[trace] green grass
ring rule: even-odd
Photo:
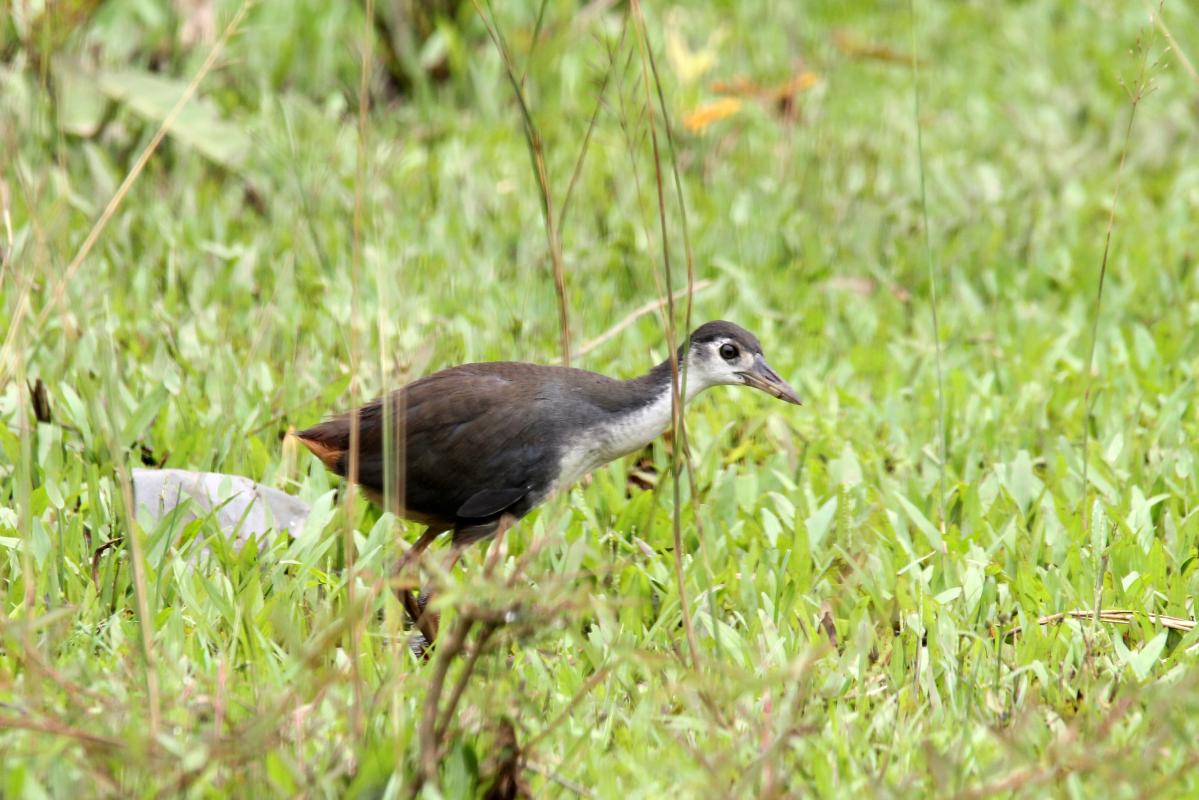
[[[1199,88],[1136,2],[703,3],[645,10],[672,130],[697,278],[716,283],[695,297],[694,320],[734,319],[758,333],[772,363],[806,398],[798,410],[749,391],[714,390],[688,409],[698,499],[683,481],[683,576],[703,661],[691,665],[675,582],[667,447],[653,445],[659,492],[629,487],[633,458],[612,465],[524,521],[511,535],[499,575],[520,574],[511,589],[482,576],[482,548],[448,578],[443,600],[522,610],[492,635],[448,727],[439,789],[447,798],[481,794],[495,776],[503,719],[514,727],[533,796],[565,796],[1192,796],[1199,791],[1196,633],[1168,632],[1146,613],[1192,619],[1199,580],[1199,259]],[[374,73],[362,185],[358,183],[357,103],[363,21],[357,4],[262,0],[198,91],[205,104],[166,138],[56,302],[54,285],[209,46],[181,47],[172,4],[109,0],[86,23],[58,22],[55,54],[15,41],[27,18],[0,18],[0,168],[11,226],[0,283],[0,329],[12,336],[0,370],[0,796],[407,796],[420,773],[418,722],[435,667],[407,655],[395,601],[366,591],[417,530],[357,501],[347,520],[332,478],[283,436],[349,404],[353,341],[363,397],[463,360],[558,358],[558,313],[539,192],[504,64],[469,2],[412,60],[445,61],[446,81],[422,72],[400,92]],[[540,1],[496,7],[539,130],[556,203],[562,202],[607,71],[612,71],[561,235],[573,342],[586,343],[662,291],[656,168],[663,170],[675,287],[686,283],[682,222],[665,141],[655,164],[635,29],[621,38],[623,5],[588,18],[571,2],[547,2],[540,40],[530,56]],[[121,476],[142,463],[240,474],[300,495],[317,508],[304,535],[227,552],[210,523],[129,530]],[[820,77],[786,113],[758,98],[698,133],[682,125],[723,80],[777,86],[805,69]],[[629,377],[666,356],[661,318],[650,314],[576,364]],[[1097,329],[1093,377],[1086,370],[1105,238],[1143,47],[1152,80],[1132,127]],[[1182,2],[1165,5],[1165,22],[1184,55],[1199,56],[1199,14]],[[1074,620],[1040,627],[1039,616],[1093,606],[1138,611],[1131,626]],[[356,297],[351,282],[355,188],[363,191],[362,262]],[[945,411],[942,449],[930,275],[936,277]],[[24,380],[45,383],[52,420],[36,423]],[[353,526],[357,569],[352,601],[346,571],[345,525]],[[130,534],[137,535],[145,579],[135,581]],[[929,268],[920,185],[927,185]],[[217,34],[237,6],[221,0]],[[889,47],[872,56],[845,41]],[[1082,485],[1085,424],[1089,485]]]

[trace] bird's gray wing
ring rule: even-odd
[[[484,489],[475,493],[464,502],[456,511],[456,516],[463,519],[470,520],[487,519],[502,513],[510,508],[526,497],[532,486],[518,487]]]
[[[542,418],[537,370],[525,364],[499,363],[451,368],[415,382],[390,396],[394,406],[393,419],[404,415],[404,443],[392,449],[405,454],[403,476],[406,509],[444,519],[461,518],[475,520],[494,517],[520,503],[536,488],[552,481],[557,459],[547,421]],[[375,424],[362,438],[360,479],[365,485],[383,487],[385,455],[383,451],[382,424]]]

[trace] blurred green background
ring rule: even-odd
[[[713,391],[688,409],[697,497],[683,483],[684,575],[703,659],[693,666],[683,636],[673,548],[667,445],[614,464],[528,520],[511,536],[508,569],[542,536],[515,598],[546,613],[495,633],[452,718],[436,796],[481,796],[513,762],[496,743],[514,726],[520,781],[533,796],[1044,796],[1189,796],[1198,791],[1193,606],[1199,538],[1197,218],[1199,191],[1199,14],[1190,3],[1020,2],[702,2],[630,7],[621,2],[380,2],[369,19],[363,2],[13,0],[0,17],[0,331],[0,794],[407,796],[417,776],[417,721],[433,669],[407,656],[390,598],[360,610],[348,597],[344,527],[353,527],[360,570],[382,572],[411,527],[360,503],[345,516],[330,476],[283,435],[361,399],[462,360],[559,358],[559,315],[540,194],[514,89],[488,24],[508,51],[539,138],[560,235],[573,350],[664,293],[663,212],[673,287],[697,279],[693,322],[728,318],[756,331],[772,364],[806,399],[800,410],[736,390]],[[300,495],[316,507],[303,536],[194,560],[216,532],[210,521],[146,528],[134,553],[120,485],[130,466],[233,472]],[[662,316],[651,314],[580,356],[574,365],[629,378],[667,356]],[[217,60],[81,261],[80,247],[169,112],[219,43]],[[508,596],[478,576],[481,552],[448,579],[447,599]],[[1039,627],[1039,616],[1096,606],[1133,611],[1130,625],[1074,620]],[[366,128],[358,130],[363,53],[369,35]],[[145,613],[139,611],[135,561],[144,561]],[[1101,305],[1098,280],[1115,211]]]

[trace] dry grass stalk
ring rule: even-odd
[[[1043,626],[1058,623],[1068,619],[1091,620],[1113,624],[1132,624],[1139,618],[1143,618],[1153,623],[1169,629],[1188,632],[1194,629],[1197,624],[1195,620],[1171,616],[1126,609],[1100,609],[1096,610],[1080,609],[1045,615],[1038,619],[1038,624]],[[1016,626],[1003,633],[1005,639],[1021,634],[1023,630],[1022,626]]]
[[[682,619],[688,645],[692,666],[698,668],[701,663],[700,651],[687,596],[682,562],[683,556],[681,524],[680,452],[686,450],[682,407],[681,386],[685,376],[681,375],[675,326],[674,294],[672,284],[672,270],[661,154],[655,118],[651,80],[657,80],[643,14],[638,0],[633,0],[631,7],[637,34],[637,42],[642,62],[642,74],[646,97],[647,122],[654,162],[663,262],[667,311],[666,322],[667,344],[670,356],[672,387],[672,436],[684,446],[672,450],[672,480],[674,503],[672,522],[674,545],[674,569]],[[691,304],[689,291],[687,307],[687,321],[689,325]]]
[[[643,316],[660,310],[668,304],[668,300],[664,297],[647,302],[635,309],[599,336],[585,343],[575,354],[575,358],[581,358],[599,347],[616,336]],[[715,285],[712,280],[703,280],[698,282],[692,287],[676,291],[673,296],[676,301],[688,295],[703,291]]]
[[[184,108],[195,94],[200,84],[215,65],[225,46],[238,29],[255,0],[243,0],[196,74],[167,114],[152,138],[143,150],[98,219],[94,224],[74,257],[57,281],[50,297],[33,324],[31,330],[43,330],[50,316],[64,299],[66,290],[103,231]],[[29,292],[27,288],[18,302],[3,346],[0,350],[0,385],[6,381],[14,359],[16,333],[29,306]]]
[[[569,367],[571,358],[569,304],[566,290],[565,275],[557,216],[554,212],[551,187],[544,155],[544,149],[540,133],[527,102],[521,80],[516,74],[515,66],[492,10],[488,2],[489,14],[485,14],[478,0],[471,0],[475,7],[501,57],[521,113],[524,131],[540,195],[559,313],[560,343],[563,363]]]

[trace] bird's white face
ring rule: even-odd
[[[799,399],[795,392],[769,365],[757,345],[734,337],[716,336],[710,339],[692,341],[688,357],[687,386],[686,396],[690,398],[710,387],[720,385],[746,385],[788,402],[799,404]]]
[[[689,350],[688,379],[689,388],[694,385],[697,391],[719,385],[743,385],[747,383],[745,375],[753,370],[756,356],[761,356],[749,351],[740,343],[726,337],[719,337],[708,341],[693,342]]]

